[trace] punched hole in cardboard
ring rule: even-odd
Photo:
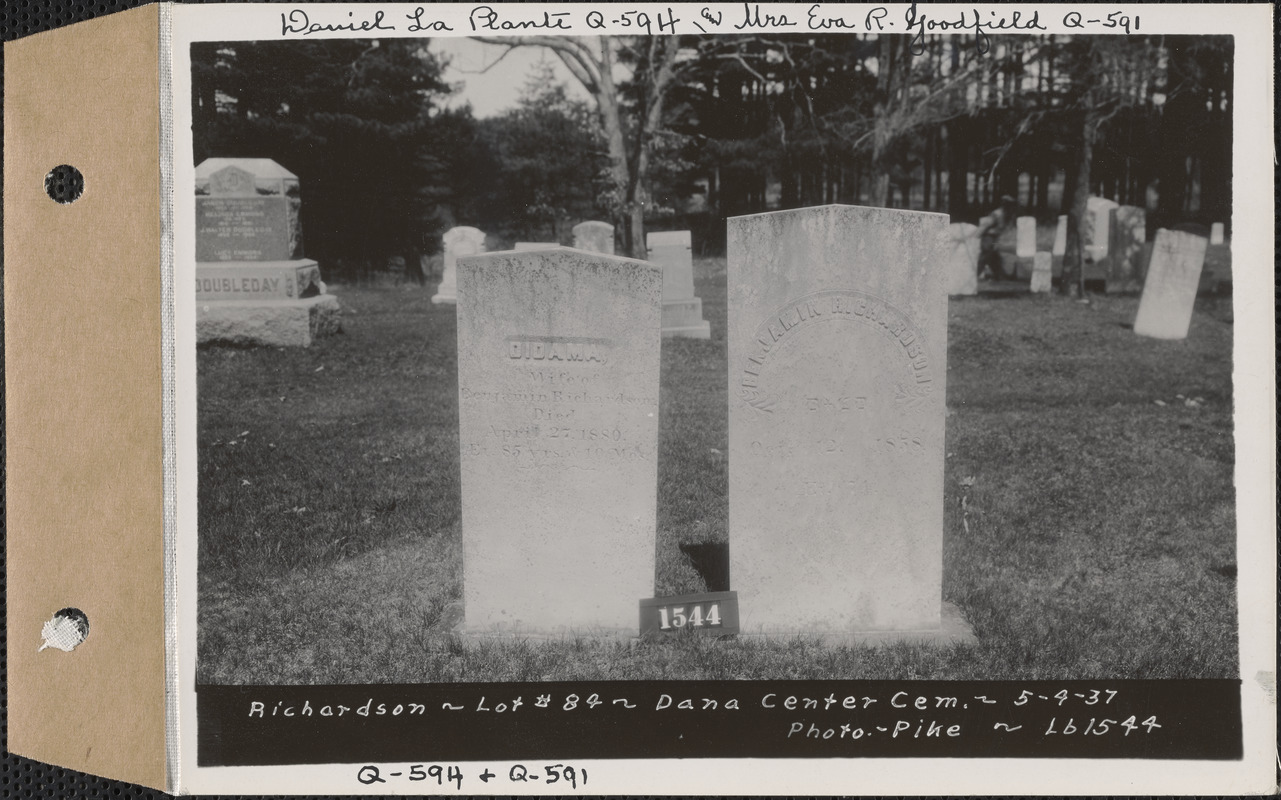
[[[84,192],[84,178],[81,172],[73,166],[64,164],[56,167],[47,174],[44,181],[46,194],[56,202],[66,205],[75,202]]]
[[[38,652],[50,647],[67,652],[72,651],[87,638],[89,631],[89,622],[87,617],[80,609],[69,607],[57,611],[50,620],[44,623],[41,634],[44,641]]]

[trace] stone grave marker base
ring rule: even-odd
[[[309,346],[314,339],[337,333],[341,330],[341,310],[336,296],[326,294],[295,300],[197,301],[197,343],[217,341],[238,344],[274,346]]]
[[[742,630],[737,636],[750,640],[774,642],[784,642],[798,639],[815,641],[823,646],[832,647],[855,645],[870,645],[891,644],[900,642],[939,645],[963,644],[972,645],[978,642],[969,623],[965,619],[956,605],[946,601],[941,604],[939,628],[916,630],[861,630],[849,632],[773,629]]]
[[[702,318],[702,299],[695,297],[690,299],[663,301],[661,316],[661,336],[666,337],[679,337],[705,339],[711,338],[710,323]]]
[[[267,262],[201,262],[196,266],[197,301],[218,300],[282,299],[302,298],[325,293],[317,262],[310,259]]]

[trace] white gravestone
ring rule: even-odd
[[[662,333],[664,337],[710,338],[710,324],[702,318],[702,300],[696,296],[694,290],[691,235],[689,231],[653,232],[647,235],[647,249],[650,262],[659,265],[663,272],[663,298]]]
[[[561,248],[517,253],[512,251],[461,258],[458,267],[458,362],[464,580],[464,633],[534,635],[638,635],[638,600],[653,596],[656,540],[657,437],[662,273],[654,264],[624,258]]]
[[[947,290],[949,295],[975,295],[977,291],[977,263],[980,247],[977,226],[966,223],[954,223],[949,226],[946,261],[947,265],[948,285]]]
[[[1161,229],[1157,234],[1134,325],[1135,334],[1164,339],[1186,339],[1207,245],[1207,239],[1191,233]]]
[[[943,266],[948,218],[940,214],[834,205],[728,219],[729,355],[729,526],[732,587],[738,594],[743,635],[821,635],[831,642],[877,639],[960,640],[968,631],[954,612],[942,613],[943,468],[947,330],[947,276]]]
[[[1214,222],[1211,227],[1209,245],[1220,245],[1224,243],[1224,236],[1225,232],[1224,223],[1220,222]]]
[[[1068,215],[1059,215],[1057,222],[1056,231],[1051,253],[1052,257],[1052,271],[1054,275],[1060,275],[1062,270],[1064,256],[1066,252],[1066,248],[1068,221]]]
[[[1016,219],[1016,248],[1015,277],[1021,277],[1025,274],[1030,274],[1033,267],[1032,260],[1036,250],[1036,220],[1034,216],[1021,216]]]
[[[455,304],[457,300],[457,257],[485,252],[485,233],[473,227],[460,226],[451,229],[443,235],[443,259],[442,278],[435,295],[431,298],[432,304]]]
[[[1084,258],[1101,267],[1105,267],[1110,241],[1110,211],[1119,204],[1107,199],[1091,196],[1087,200],[1086,214],[1081,226],[1081,242]]]
[[[1142,277],[1142,259],[1146,237],[1146,218],[1145,209],[1133,206],[1118,206],[1110,211],[1110,242],[1106,290],[1110,292],[1135,291],[1140,288]]]
[[[1034,263],[1030,283],[1030,291],[1034,293],[1049,293],[1052,288],[1052,256],[1050,252],[1035,252],[1033,259]]]
[[[273,160],[264,158],[209,158],[195,168],[196,202],[196,340],[271,346],[308,346],[316,339],[341,330],[341,310],[337,298],[327,293],[317,261],[302,257],[301,201],[298,177]]]
[[[614,227],[608,223],[597,221],[587,221],[575,225],[572,230],[574,248],[591,252],[610,254],[615,254],[614,237]]]

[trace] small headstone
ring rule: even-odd
[[[1110,242],[1110,211],[1119,204],[1104,198],[1090,196],[1087,201],[1086,215],[1081,225],[1081,242],[1084,257],[1100,267],[1104,268]]]
[[[1032,216],[1022,216],[1017,218],[1016,225],[1016,256],[1030,258],[1036,254],[1036,218]]]
[[[662,336],[667,337],[710,338],[710,324],[702,318],[702,300],[695,295],[693,277],[693,266],[691,236],[689,231],[653,232],[647,235],[647,248],[650,261],[663,269],[663,295]]]
[[[980,245],[977,226],[966,223],[954,223],[949,226],[947,253],[946,257],[949,295],[975,295],[977,291],[977,263]]]
[[[1041,251],[1034,254],[1034,264],[1031,276],[1030,289],[1031,293],[1049,293],[1052,289],[1052,255],[1048,252]]]
[[[1062,271],[1063,260],[1066,252],[1067,231],[1069,219],[1067,215],[1059,215],[1057,222],[1056,231],[1051,253],[1052,257],[1052,271],[1054,275],[1060,275]]]
[[[432,300],[432,304],[455,304],[457,300],[457,260],[459,256],[471,255],[485,252],[485,233],[473,227],[461,226],[450,229],[442,236],[443,252],[442,279]]]
[[[342,314],[336,297],[328,295],[316,261],[301,257],[302,233],[299,225],[300,195],[298,178],[275,161],[259,158],[236,159],[210,158],[196,167],[196,263],[197,340],[278,346],[308,346],[315,338],[339,331]]]
[[[538,250],[553,249],[559,247],[559,244],[555,242],[516,242],[513,246],[513,250],[523,252]]]
[[[615,251],[614,242],[614,227],[608,223],[599,221],[587,221],[575,225],[572,230],[574,248],[587,251],[613,255]]]
[[[1107,267],[1106,290],[1110,292],[1133,291],[1140,289],[1142,277],[1142,259],[1146,237],[1146,220],[1145,209],[1134,206],[1119,206],[1110,210],[1109,224],[1111,240]]]
[[[655,264],[559,247],[554,250],[493,253],[461,258],[458,265],[458,362],[464,582],[464,632],[479,634],[580,635],[637,634],[639,600],[653,596],[656,536],[658,402],[662,274]]]
[[[1220,245],[1224,243],[1224,234],[1225,232],[1224,223],[1220,222],[1214,222],[1211,227],[1209,244],[1214,245]]]
[[[731,583],[739,597],[742,633],[781,636],[820,634],[835,642],[865,638],[956,639],[965,635],[944,625],[941,598],[947,310],[947,275],[941,268],[948,223],[946,215],[853,206],[822,206],[728,219],[728,252],[730,397],[728,458]]]
[[[1155,242],[1134,325],[1135,334],[1164,339],[1186,339],[1207,245],[1207,238],[1186,232],[1161,229],[1157,231]]]

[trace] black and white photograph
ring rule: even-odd
[[[389,765],[505,757],[499,790],[460,771],[459,790],[512,792],[509,762],[525,758],[840,758],[984,757],[1233,762],[1242,759],[1243,604],[1238,572],[1251,569],[1241,505],[1239,288],[1272,279],[1273,254],[1238,248],[1238,37],[1180,29],[1128,11],[1063,26],[1065,7],[996,25],[997,9],[723,4],[600,8],[607,35],[595,34],[588,8],[477,6],[432,25],[433,6],[374,16],[372,7],[278,7],[279,31],[178,43],[186,60],[178,187],[193,187],[175,257],[196,284],[189,347],[194,518],[185,559],[194,606],[194,678],[199,768],[363,762],[352,791],[417,791]],[[450,727],[456,744],[413,750]],[[588,780],[566,760],[555,779]]]

